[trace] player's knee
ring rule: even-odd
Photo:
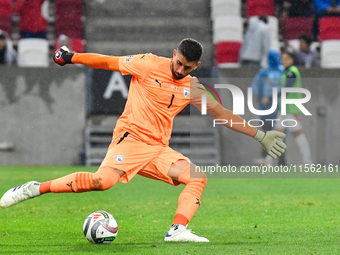
[[[93,176],[92,182],[91,184],[92,190],[102,191],[106,190],[110,188],[116,184],[120,177],[112,168],[106,167],[102,167],[98,169],[98,170]]]
[[[105,179],[100,176],[95,176],[92,181],[91,187],[92,185],[92,190],[101,191],[102,191],[106,190],[110,188],[115,184],[112,180],[105,178]]]
[[[197,171],[190,173],[189,167],[180,175],[178,180],[181,184],[185,184],[186,185],[190,183],[195,183],[200,186],[204,188],[206,186],[207,182],[207,177],[203,172]]]
[[[192,179],[195,180],[200,183],[200,187],[201,185],[204,189],[207,183],[207,177],[203,172],[202,174],[201,172],[200,177]]]

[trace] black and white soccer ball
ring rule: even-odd
[[[88,216],[85,221],[83,226],[83,230],[84,234],[88,241],[94,244],[108,244],[112,242],[116,237],[118,233],[118,224],[115,218],[109,213],[105,211],[96,211]]]

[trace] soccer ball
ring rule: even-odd
[[[88,216],[84,222],[83,226],[83,230],[84,234],[88,241],[94,244],[108,244],[112,242],[116,237],[118,233],[118,225],[116,219],[109,213],[105,211],[96,211]]]

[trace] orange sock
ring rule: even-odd
[[[41,183],[39,187],[39,193],[42,194],[51,192],[51,189],[50,189],[52,181],[48,181],[48,182]]]
[[[84,172],[79,172],[68,175],[52,181],[50,188],[51,192],[56,193],[67,193],[74,192],[76,193],[92,191],[100,191],[105,190],[110,188],[118,182],[120,178],[119,174],[111,167],[100,167],[96,173]]]
[[[176,214],[174,219],[173,224],[180,224],[185,226],[191,219],[197,210],[200,204],[200,201],[202,194],[207,182],[207,178],[202,173],[201,178],[190,178],[190,165],[180,175],[178,179],[179,182],[186,185],[178,199],[178,207],[176,211]]]
[[[185,226],[187,225],[189,221],[186,217],[181,214],[176,213],[175,216],[174,221],[173,219],[173,224],[179,224]]]

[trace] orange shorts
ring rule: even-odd
[[[114,137],[109,147],[106,155],[101,165],[101,166],[106,166],[118,169],[123,171],[126,173],[120,178],[119,182],[127,183],[137,174],[156,180],[160,180],[175,186],[179,185],[178,181],[173,181],[171,177],[168,176],[168,172],[172,164],[180,160],[186,160],[190,162],[189,158],[185,157],[180,153],[172,149],[168,146],[160,145],[149,145],[143,142],[137,140],[127,133],[123,133]]]

